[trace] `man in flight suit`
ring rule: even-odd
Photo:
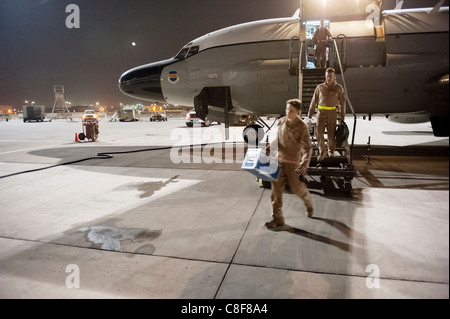
[[[335,70],[332,68],[328,68],[325,72],[326,79],[324,83],[318,85],[315,90],[309,109],[308,116],[311,119],[315,112],[315,108],[318,107],[316,134],[319,150],[318,162],[324,159],[326,153],[325,140],[324,136],[325,132],[325,127],[327,127],[328,147],[328,155],[333,158],[336,145],[335,138],[337,115],[337,107],[340,106],[340,120],[344,123],[346,108],[346,101],[344,88],[336,82]]]
[[[325,68],[326,66],[326,45],[327,39],[331,39],[333,37],[332,36],[329,30],[325,27],[323,18],[320,21],[320,26],[315,32],[313,36],[313,43],[316,47],[315,51],[316,59],[316,67],[319,68]]]
[[[275,152],[278,146],[278,156],[281,163],[281,166],[277,181],[273,182],[271,186],[272,190],[271,198],[272,210],[272,221],[265,223],[265,227],[272,228],[284,225],[284,218],[282,210],[282,196],[287,182],[291,187],[292,191],[296,194],[303,200],[306,207],[306,216],[311,217],[313,214],[313,206],[311,197],[308,189],[304,182],[300,181],[299,175],[304,175],[307,171],[312,153],[312,146],[308,126],[300,117],[301,102],[297,99],[287,100],[286,111],[286,116],[279,120],[278,129],[278,135],[276,140],[272,142],[269,151]]]

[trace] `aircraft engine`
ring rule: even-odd
[[[424,112],[417,112],[413,113],[409,113],[391,114],[388,119],[393,122],[398,123],[406,124],[425,123],[430,121],[430,116],[428,113]]]

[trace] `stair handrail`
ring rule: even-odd
[[[297,40],[301,43],[300,38],[301,37],[296,36],[292,36],[294,37],[291,37],[289,45],[289,71],[291,71],[291,63],[293,62],[294,54],[297,54],[297,51],[293,49],[294,41]],[[301,46],[300,46],[298,54],[299,65],[300,65],[301,51]],[[298,65],[297,67],[297,72],[298,70]]]
[[[300,41],[300,50],[299,57],[298,74],[297,78],[298,84],[297,86],[298,94],[297,94],[300,99],[300,100],[304,100],[301,98],[303,87],[303,74],[302,67],[303,63],[302,61],[304,46],[304,41]],[[300,90],[300,86],[301,84],[302,88]],[[302,81],[299,80],[302,79]]]
[[[352,140],[350,148],[350,165],[353,166],[353,149],[355,136],[357,117],[352,104],[349,97],[346,83],[344,74],[344,70],[341,61],[339,51],[336,40],[334,39],[333,38],[333,43],[338,62],[338,63],[340,70],[344,89],[346,98],[346,100],[350,108],[354,118],[354,122],[352,136]]]
[[[306,67],[307,61],[307,49],[305,41],[301,41],[300,54],[299,64],[299,68],[302,69],[303,66]]]

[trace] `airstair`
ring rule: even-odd
[[[301,112],[302,116],[307,116],[309,108],[315,89],[317,86],[325,81],[325,69],[302,69],[303,74],[302,97],[301,102],[302,100],[302,108]]]
[[[319,150],[317,139],[315,133],[316,127],[314,123],[310,125],[310,134],[313,147],[313,152],[307,174],[311,177],[318,176],[323,184],[327,178],[342,179],[345,191],[351,192],[352,187],[351,183],[354,177],[355,172],[353,162],[353,151],[356,123],[356,115],[350,100],[348,94],[345,82],[344,70],[338,48],[337,42],[333,40],[333,46],[329,51],[329,60],[336,71],[337,82],[343,85],[346,95],[347,107],[351,110],[354,120],[353,130],[350,145],[347,136],[340,144],[336,143],[335,157],[326,157],[322,160],[318,162]],[[302,118],[306,118],[315,89],[317,86],[325,81],[325,69],[310,69],[306,68],[306,51],[302,44],[299,61],[299,72],[299,92],[301,92],[302,107],[301,114]],[[328,146],[327,133],[325,130],[325,142]],[[341,45],[345,43],[345,39],[339,38]]]
[[[349,98],[344,75],[344,69],[340,55],[342,55],[345,62],[345,51],[346,38],[339,37],[333,41],[333,46],[330,50],[329,55],[329,63],[335,69],[337,82],[343,85],[345,92],[347,105],[350,110],[354,120],[351,143],[348,142],[349,134],[348,129],[345,138],[336,143],[336,149],[333,157],[326,157],[322,160],[318,161],[319,153],[318,141],[315,134],[316,126],[313,121],[310,125],[310,136],[313,147],[313,152],[307,174],[313,181],[315,176],[319,176],[322,183],[330,178],[343,180],[343,186],[345,191],[349,192],[353,189],[351,183],[354,177],[355,173],[353,162],[353,150],[356,126],[356,114]],[[298,91],[298,95],[302,102],[301,117],[305,120],[316,87],[325,81],[325,73],[326,69],[308,69],[306,60],[307,56],[304,44],[298,37],[293,37],[290,42],[289,63],[289,75],[297,77]],[[258,177],[257,179],[261,187],[270,188],[270,181]],[[325,129],[325,143],[328,144],[327,136],[327,132]],[[337,41],[342,49],[340,54]],[[303,181],[308,182],[304,177],[300,177]]]

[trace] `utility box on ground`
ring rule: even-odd
[[[33,105],[31,106],[23,106],[23,120],[24,122],[31,121],[43,121],[45,118],[45,107],[40,105]]]

